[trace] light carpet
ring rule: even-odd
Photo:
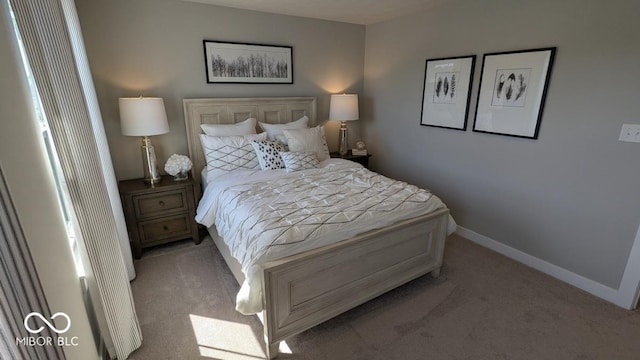
[[[286,341],[291,353],[279,355],[283,359],[590,359],[640,359],[640,314],[636,311],[626,311],[575,288],[454,235],[448,239],[445,250],[445,263],[439,279],[424,276],[292,338]],[[129,357],[134,360],[181,359],[259,359],[265,356],[262,327],[256,316],[243,316],[234,310],[235,293],[239,288],[212,241],[208,238],[197,246],[185,241],[145,252],[142,259],[136,262],[137,277],[131,284],[144,338],[143,346]]]

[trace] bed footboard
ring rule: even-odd
[[[392,226],[368,232],[348,240],[318,249],[287,257],[266,264],[263,274],[264,294],[264,329],[268,358],[277,356],[279,342],[338,315],[409,281],[429,272],[434,276],[438,276],[442,261],[448,221],[448,209],[442,209],[433,213],[398,223]]]

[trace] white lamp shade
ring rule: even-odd
[[[347,121],[358,120],[359,119],[358,100],[358,94],[342,94],[340,95],[331,95],[330,106],[329,119],[332,120]]]
[[[136,98],[119,98],[119,104],[122,134],[126,136],[150,136],[168,133],[169,129],[163,100],[162,98],[142,97]]]

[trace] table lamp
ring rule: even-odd
[[[358,94],[341,94],[339,95],[331,95],[330,106],[329,119],[334,120],[341,121],[339,147],[339,153],[343,156],[348,154],[348,138],[346,122],[347,121],[359,120],[358,101]]]
[[[149,136],[164,134],[169,132],[169,128],[162,98],[146,97],[140,97],[134,98],[119,98],[119,105],[120,115],[122,130],[122,134],[126,136],[142,136],[142,148],[141,146],[144,172],[144,182],[150,184],[155,184],[160,182],[161,178],[158,173],[155,152]]]

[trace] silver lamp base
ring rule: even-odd
[[[343,156],[346,156],[348,152],[348,138],[346,122],[345,121],[341,121],[339,147],[339,154]]]
[[[150,138],[145,135],[142,139],[142,145],[141,149],[143,162],[144,176],[144,182],[151,185],[159,183],[161,179],[157,168],[155,151]]]

